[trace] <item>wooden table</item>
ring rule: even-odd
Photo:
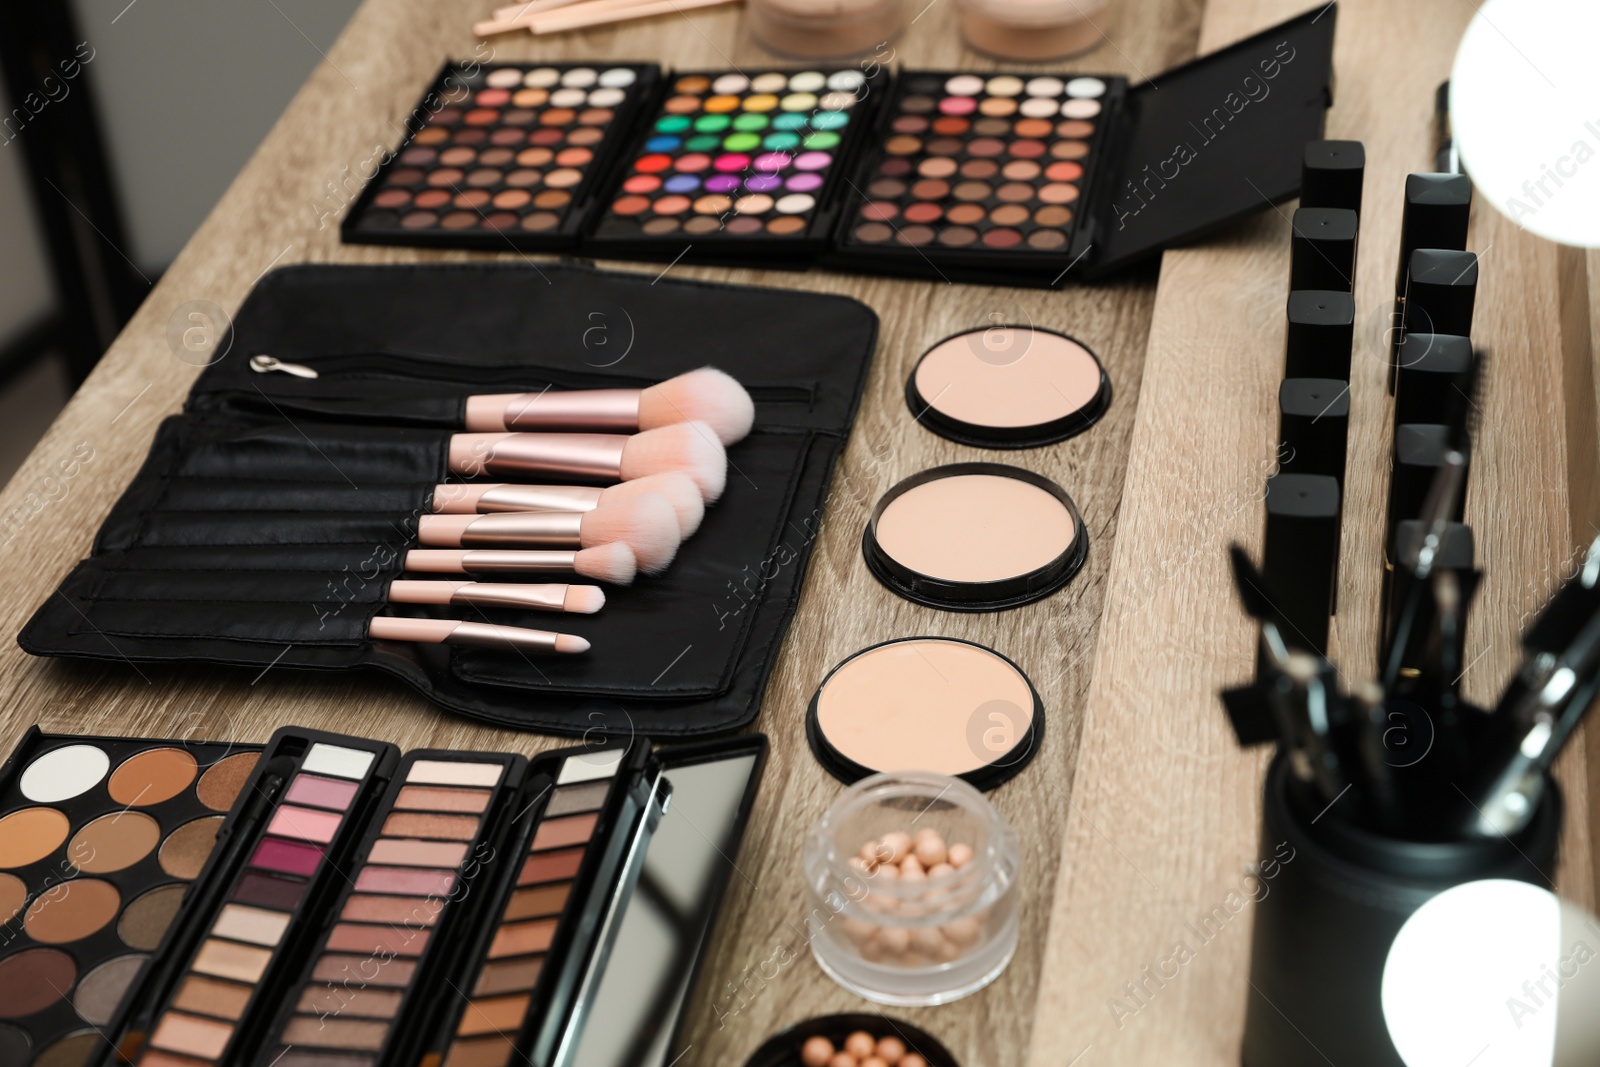
[[[790,924],[805,909],[798,859],[803,836],[839,790],[803,742],[803,708],[824,671],[854,650],[891,637],[928,633],[975,639],[1014,657],[1036,682],[1050,714],[1044,749],[1030,770],[991,795],[1023,839],[1023,944],[1005,976],[980,994],[948,1007],[894,1012],[938,1035],[968,1067],[1236,1064],[1245,1002],[1248,916],[1236,921],[1149,1004],[1119,1024],[1110,1000],[1169,946],[1184,923],[1236,888],[1255,852],[1261,758],[1235,749],[1214,692],[1248,675],[1254,637],[1232,598],[1222,547],[1233,538],[1259,549],[1260,491],[1273,453],[1288,259],[1287,213],[1269,210],[1142,275],[1099,287],[1048,293],[840,276],[674,267],[675,274],[851,294],[882,316],[882,340],[856,429],[839,471],[803,598],[757,724],[774,743],[756,812],[711,949],[711,964],[689,1003],[691,1063],[735,1066],[770,1033],[807,1016],[866,1007],[820,974]],[[188,301],[207,300],[231,312],[263,272],[284,263],[460,261],[481,256],[340,245],[335,226],[347,173],[387,146],[444,57],[473,55],[469,24],[493,5],[367,0],[229,191],[0,498],[0,564],[11,577],[3,624],[14,633],[80,556],[141,461],[159,419],[178,410],[198,369],[176,357],[167,337]],[[1475,334],[1495,355],[1468,510],[1488,575],[1469,634],[1469,693],[1491,694],[1516,663],[1516,632],[1600,523],[1592,337],[1600,332],[1600,257],[1555,249],[1480,206],[1471,245],[1485,254]],[[279,723],[307,723],[417,746],[493,747],[534,753],[559,741],[473,725],[381,680],[70,664],[29,659],[12,644],[0,650],[1,742],[9,749],[31,722],[55,731],[264,740]],[[866,573],[856,545],[871,502],[899,478],[935,464],[983,458],[1018,461],[1066,485],[1083,511],[1093,545],[1085,571],[1059,596],[999,616],[942,614],[892,597]],[[997,456],[941,440],[912,424],[900,393],[911,363],[930,342],[995,315],[1072,332],[1098,351],[1115,382],[1115,406],[1094,431],[1049,449]],[[1365,327],[1387,307],[1404,173],[1428,166],[1433,88],[1444,76],[1472,0],[1344,0],[1337,43],[1338,95],[1329,134],[1366,141],[1368,168],[1356,304]],[[1371,672],[1389,415],[1380,362],[1358,341],[1337,642],[1347,674]],[[1111,43],[1059,69],[1149,76],[1299,12],[1305,0],[1123,0],[1106,26]],[[737,8],[551,38],[500,37],[476,54],[510,60],[645,58],[685,67],[758,67],[771,60],[747,40]],[[1593,807],[1582,741],[1560,766],[1570,805],[1559,880],[1567,895],[1594,906]],[[995,68],[959,44],[953,0],[933,0],[895,47],[898,64]],[[797,960],[769,979],[758,969],[787,942]]]

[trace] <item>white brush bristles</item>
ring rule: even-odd
[[[691,422],[665,426],[645,431],[631,437],[623,449],[620,465],[621,480],[631,480],[676,470],[686,475],[698,486],[704,502],[710,503],[719,498],[725,486],[727,464],[725,451],[712,430],[704,424]]]
[[[580,585],[567,585],[563,600],[563,610],[568,613],[594,614],[601,610],[605,602],[604,592],[598,586]]]
[[[716,368],[704,367],[675,377],[642,391],[639,406],[639,426],[642,431],[680,422],[701,422],[709,426],[724,447],[745,438],[753,425],[754,407],[751,397],[738,381]]]
[[[575,555],[573,568],[576,573],[596,580],[621,585],[631,584],[637,574],[637,561],[631,549],[624,543],[614,542],[578,551]]]
[[[698,487],[687,475],[677,472],[668,472],[617,484],[603,490],[600,500],[601,506],[621,505],[648,495],[657,495],[665,499],[675,512],[680,536],[685,539],[696,531],[704,517],[705,505]]]
[[[658,573],[673,560],[679,544],[679,531],[676,515],[669,503],[659,495],[648,494],[630,502],[610,507],[603,506],[582,515],[579,528],[580,544],[587,548],[620,541],[631,548],[640,569],[649,574]]]

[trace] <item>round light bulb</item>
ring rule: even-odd
[[[1600,247],[1600,64],[1595,61],[1594,44],[1600,37],[1600,4],[1590,0],[1486,0],[1468,26],[1455,59],[1450,81],[1450,115],[1453,139],[1463,166],[1484,200],[1528,230],[1554,241],[1585,247]]]
[[[1389,1034],[1407,1067],[1572,1067],[1600,1063],[1600,921],[1534,884],[1508,880],[1485,880],[1454,887],[1429,900],[1406,921],[1391,946],[1382,978],[1381,1000]]]

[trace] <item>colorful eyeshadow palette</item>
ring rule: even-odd
[[[627,69],[656,90],[627,114],[612,107],[602,140],[627,144],[629,151],[591,160],[570,206],[498,208],[504,164],[485,163],[468,118],[502,129],[506,149],[521,150],[524,127],[505,120],[518,105],[497,95],[441,110],[366,190],[342,230],[345,239],[490,248],[577,248],[601,256],[828,268],[1004,284],[1053,286],[1112,273],[1298,193],[1304,143],[1320,138],[1331,93],[1334,10],[1309,12],[1134,87],[1115,76],[909,71],[867,77],[860,68],[666,73],[646,65],[577,67],[599,78],[606,69]],[[513,93],[517,68],[489,68],[468,79],[474,92]],[[453,204],[478,172],[489,201],[480,208]],[[454,165],[428,154],[447,145],[480,153]],[[517,211],[560,215],[545,228],[527,228]]]
[[[309,932],[307,917],[320,914],[328,896],[342,886],[351,848],[359,838],[373,802],[393,772],[400,755],[392,745],[307,730],[282,729],[270,740],[244,789],[245,799],[229,819],[219,846],[177,919],[175,932],[140,985],[140,995],[109,1032],[120,1054],[143,1067],[202,1067],[239,1062],[259,1046],[259,1022],[301,953]]]
[[[472,909],[458,905],[489,881],[514,798],[522,786],[528,763],[518,755],[425,750],[406,755],[374,817],[316,947],[283,1002],[264,1047],[266,1060],[278,1067],[370,1067],[406,1042],[407,1027],[428,1014],[423,978],[438,971],[472,917]]]
[[[259,758],[259,746],[48,735],[33,727],[0,771],[0,1064],[82,1064],[104,1047],[100,1029],[110,1023],[149,957],[163,941],[188,888],[211,856],[218,833]]]
[[[597,186],[619,148],[619,131],[631,131],[638,110],[652,95],[659,69],[652,65],[448,65],[410,116],[411,136],[375,175],[342,225],[344,240],[365,243],[398,243],[498,249],[557,249],[571,247],[589,214]]]
[[[1074,246],[1082,198],[1100,164],[1110,122],[1119,111],[1127,84],[1122,78],[995,75],[914,72],[900,77],[865,167],[868,178],[849,211],[841,236],[842,250],[867,257],[887,256],[927,262],[1027,269],[1030,258],[1043,270],[1082,251]]]
[[[724,245],[741,255],[812,256],[826,247],[838,213],[840,194],[887,77],[850,69],[777,70],[748,75],[737,71],[676,73],[646,130],[638,137],[591,239],[597,255],[677,256],[688,245],[687,258],[716,259]]]

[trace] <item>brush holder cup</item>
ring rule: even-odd
[[[1448,842],[1411,842],[1375,835],[1339,819],[1337,806],[1319,815],[1325,805],[1304,801],[1291,784],[1286,761],[1281,755],[1271,763],[1265,780],[1261,850],[1264,881],[1272,890],[1255,904],[1247,1014],[1242,1053],[1243,1067],[1325,1067],[1328,1063],[1383,1067],[1406,1067],[1388,1036],[1381,1005],[1381,979],[1391,942],[1409,916],[1431,897],[1457,884],[1489,878],[1522,880],[1550,888],[1562,818],[1562,797],[1552,781],[1532,822],[1513,839]]]

